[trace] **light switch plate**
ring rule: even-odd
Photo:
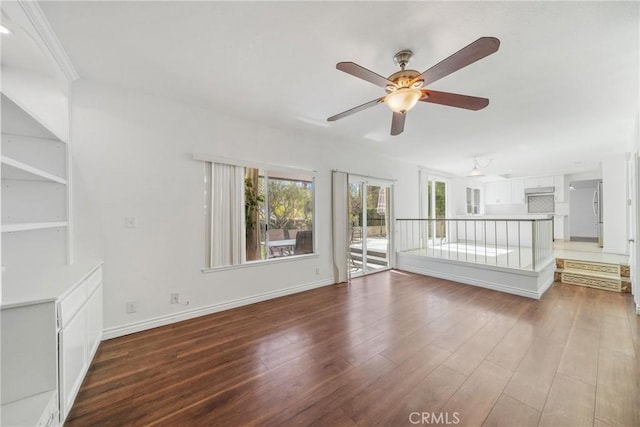
[[[125,217],[125,224],[126,228],[136,228],[137,226],[137,218],[135,217]]]

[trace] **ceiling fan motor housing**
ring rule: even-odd
[[[386,85],[385,90],[389,93],[401,88],[411,88],[418,89],[422,87],[424,81],[421,77],[421,73],[415,70],[401,70],[389,76],[388,79],[395,84],[395,88],[393,85]]]

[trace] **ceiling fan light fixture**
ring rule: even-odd
[[[480,177],[485,175],[476,167],[478,166],[474,166],[474,168],[472,169],[468,175],[468,177]]]
[[[412,88],[401,88],[386,95],[384,102],[393,112],[400,113],[405,113],[415,106],[422,96],[422,92],[418,89]]]

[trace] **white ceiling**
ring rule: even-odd
[[[596,169],[602,156],[633,150],[632,137],[637,132],[639,91],[639,6],[637,2],[200,2],[46,2],[40,4],[81,77],[174,99],[181,102],[225,112],[282,129],[344,139],[379,153],[452,174],[467,175],[476,154],[481,164],[493,160],[486,173],[520,175],[566,173]],[[432,84],[431,89],[490,98],[490,106],[478,112],[422,103],[408,113],[404,134],[389,136],[391,113],[383,104],[330,124],[325,121],[327,117],[383,95],[383,89],[334,69],[338,61],[353,61],[380,74],[389,75],[398,69],[391,59],[397,50],[408,48],[416,53],[409,67],[421,72],[482,36],[496,36],[502,41],[498,52]]]

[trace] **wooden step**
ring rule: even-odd
[[[619,278],[617,279],[600,277],[586,274],[579,274],[568,272],[561,272],[561,283],[588,287],[618,292],[622,292],[622,282]]]
[[[593,288],[617,292],[630,292],[629,270],[628,265],[624,265],[577,260],[567,259],[556,259],[556,265],[555,280],[562,283]]]

